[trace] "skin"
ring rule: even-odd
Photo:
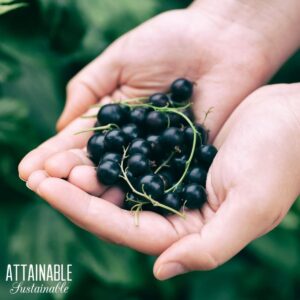
[[[124,198],[118,189],[107,189],[96,181],[95,172],[83,149],[90,134],[74,135],[76,131],[91,127],[95,120],[75,119],[86,111],[90,105],[100,101],[104,104],[114,98],[144,96],[159,91],[164,91],[176,77],[186,77],[196,83],[193,99],[195,115],[200,122],[208,108],[215,107],[205,124],[210,130],[210,141],[214,140],[226,120],[239,103],[268,79],[297,47],[299,36],[292,36],[297,10],[295,1],[290,0],[290,4],[271,12],[280,25],[275,31],[269,25],[269,20],[264,21],[268,7],[258,7],[256,15],[253,7],[245,5],[243,1],[228,1],[224,9],[214,1],[198,1],[188,9],[165,13],[150,20],[119,39],[71,80],[67,88],[67,105],[58,123],[59,133],[28,154],[19,165],[19,174],[29,187],[75,223],[103,239],[129,246],[145,253],[160,255],[154,267],[155,276],[159,279],[165,279],[189,270],[213,268],[230,258],[254,238],[266,232],[279,217],[275,212],[285,213],[297,194],[288,184],[283,184],[287,178],[298,178],[296,172],[286,168],[288,162],[282,161],[281,172],[275,176],[274,168],[275,158],[281,161],[288,155],[290,164],[299,158],[279,144],[280,151],[275,153],[271,138],[262,139],[274,133],[264,122],[266,116],[271,119],[270,108],[253,113],[254,107],[250,103],[255,102],[258,110],[268,97],[250,96],[261,100],[246,100],[247,114],[253,123],[250,131],[246,113],[234,113],[222,130],[215,141],[220,151],[209,173],[207,185],[209,202],[201,211],[188,212],[186,221],[174,216],[167,218],[148,212],[141,213],[139,227],[134,226],[132,215],[118,207]],[[258,165],[257,169],[267,171],[273,161],[271,174],[261,174],[261,180],[269,179],[268,184],[261,185],[252,166]],[[278,186],[279,181],[282,202],[289,203],[284,206],[270,191],[269,186]],[[263,151],[272,148],[270,160],[260,161],[266,154],[255,149],[254,144]],[[281,42],[286,30],[289,34],[289,40],[285,43]],[[270,123],[277,123],[277,109]],[[258,141],[253,143],[256,132],[260,133]],[[247,122],[244,130],[240,129],[242,122]],[[248,145],[253,152],[245,154]],[[263,169],[262,163],[268,164]],[[254,14],[258,20],[253,21]],[[283,128],[285,136],[287,128]],[[259,206],[253,205],[254,200]]]

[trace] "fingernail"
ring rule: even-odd
[[[33,189],[29,186],[28,180],[26,183],[26,187],[31,190]]]
[[[184,268],[181,264],[172,262],[174,263],[168,263],[160,266],[157,272],[157,278],[161,280],[165,280],[170,278],[187,272],[186,268]]]
[[[21,180],[24,182],[26,182],[25,178],[24,180],[19,174],[20,181]]]

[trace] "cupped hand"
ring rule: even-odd
[[[90,135],[74,136],[74,132],[91,126],[94,122],[80,119],[73,120],[85,112],[93,104],[99,101],[108,101],[112,98],[123,98],[143,96],[148,95],[154,92],[166,90],[172,81],[178,77],[186,77],[196,83],[193,99],[197,120],[203,119],[204,113],[214,106],[214,112],[207,120],[206,124],[210,131],[210,139],[213,140],[216,134],[226,119],[233,110],[250,92],[258,87],[271,75],[274,70],[267,58],[268,48],[267,39],[260,33],[246,27],[223,16],[214,15],[204,9],[189,8],[189,9],[168,12],[158,16],[143,24],[119,39],[71,80],[67,88],[67,101],[65,109],[58,123],[58,129],[65,128],[56,136],[47,141],[24,158],[19,167],[19,173],[21,178],[26,181],[31,173],[37,170],[43,170],[45,166],[45,160],[56,153],[70,149],[76,149],[84,147]],[[55,172],[50,174],[56,176]]]
[[[53,166],[64,165],[64,160],[71,162],[64,170],[70,173],[69,181],[48,177],[45,171],[39,171],[32,174],[28,182],[29,186],[54,207],[63,213],[75,223],[98,236],[109,241],[130,247],[149,254],[159,255],[154,267],[154,274],[159,279],[166,279],[187,271],[212,269],[227,261],[253,240],[268,232],[280,222],[300,192],[299,184],[300,180],[300,108],[298,100],[300,96],[300,84],[268,86],[260,89],[249,96],[238,108],[227,121],[217,137],[215,143],[219,151],[208,173],[207,184],[208,201],[201,210],[187,211],[185,220],[175,214],[166,218],[151,212],[141,212],[139,218],[139,227],[135,226],[132,214],[119,208],[123,195],[116,189],[107,190],[96,181],[95,172],[86,158],[79,150],[57,155],[48,164]]]

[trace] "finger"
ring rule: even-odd
[[[71,171],[74,167],[81,165],[94,166],[91,160],[87,157],[87,153],[80,149],[72,149],[64,151],[55,154],[51,156],[45,161],[44,168],[47,173],[52,177],[63,178],[68,178]]]
[[[79,118],[71,123],[71,124],[58,134],[48,140],[42,144],[37,148],[30,152],[23,158],[18,167],[20,179],[21,178],[26,181],[31,173],[37,170],[42,170],[44,167],[44,163],[47,158],[56,153],[66,150],[74,148],[83,148],[86,144],[88,139],[93,133],[86,133],[75,135],[74,133],[84,129],[92,127],[96,121],[93,119],[85,119]]]
[[[70,81],[67,87],[67,96],[66,105],[62,114],[57,123],[57,129],[59,130],[63,129],[66,125],[86,111],[90,105],[94,104],[107,95],[113,92],[117,86],[120,70],[120,66],[118,63],[116,52],[113,48],[109,48],[102,54],[83,69]]]
[[[139,251],[151,254],[157,254],[165,249],[178,238],[176,232],[171,224],[163,217],[157,214],[150,212],[141,212],[139,218],[139,225],[136,226],[131,212],[123,210],[109,201],[94,197],[86,193],[65,180],[54,178],[49,178],[40,183],[37,189],[37,193],[51,205],[72,220],[81,227],[104,239],[133,248]]]
[[[268,228],[269,218],[265,218],[265,214],[255,210],[252,199],[241,199],[242,193],[233,189],[212,219],[202,227],[201,232],[188,235],[184,237],[175,243],[163,253],[157,260],[154,267],[154,274],[159,280],[164,280],[189,271],[196,270],[207,270],[212,269],[227,261],[254,239],[261,234],[263,228]]]
[[[95,167],[83,165],[79,166],[77,166],[72,169],[69,175],[68,180],[70,183],[76,186],[87,193],[94,196],[101,196],[107,189],[107,187],[103,185],[97,180]]]
[[[43,170],[40,170],[33,172],[28,179],[27,183],[26,181],[26,186],[31,190],[35,191],[41,182],[45,180],[45,179],[49,177],[49,175]]]

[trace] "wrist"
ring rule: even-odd
[[[269,65],[271,73],[275,72],[290,55],[297,50],[300,45],[300,36],[298,32],[298,25],[300,21],[300,1],[296,0],[281,1],[281,0],[266,1],[256,0],[252,1],[236,0],[223,0],[220,6],[220,1],[214,0],[195,0],[189,8],[190,10],[203,15],[207,15],[219,24],[225,35],[226,31],[237,39],[242,43],[249,39],[252,46],[259,48]]]

